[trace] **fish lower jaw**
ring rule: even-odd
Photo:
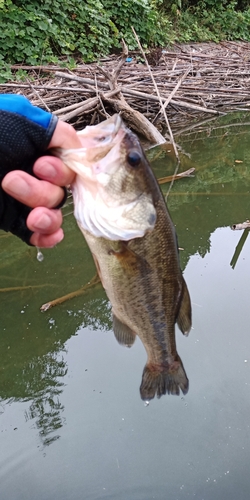
[[[83,234],[87,232],[92,236],[98,238],[103,238],[107,240],[114,241],[122,241],[126,242],[136,238],[140,238],[144,236],[146,232],[132,229],[125,230],[119,229],[110,225],[103,225],[102,228],[99,224],[95,226],[95,221],[88,221],[86,224],[86,221],[81,219],[82,220],[77,219],[77,223]],[[113,253],[110,251],[110,255]]]
[[[83,233],[86,231],[95,237],[99,238],[101,237],[113,241],[129,241],[136,238],[142,238],[147,231],[152,231],[151,227],[136,223],[132,220],[131,222],[125,220],[121,214],[120,218],[118,212],[116,220],[112,220],[112,217],[107,214],[102,214],[102,211],[97,212],[94,206],[91,211],[86,203],[82,204],[75,204],[75,209],[74,214],[78,224]]]
[[[81,179],[77,179],[72,187],[74,203],[74,215],[78,223],[79,227],[96,237],[100,237],[114,241],[127,241],[137,238],[142,238],[148,232],[153,230],[156,222],[156,212],[154,207],[149,201],[142,198],[141,202],[136,199],[130,200],[126,203],[117,204],[117,200],[110,200],[109,204],[102,196],[92,189],[87,189]]]

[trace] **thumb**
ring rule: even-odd
[[[71,125],[60,120],[58,120],[54,133],[50,142],[48,148],[60,148],[67,149],[80,148],[82,147],[81,142],[75,130]]]

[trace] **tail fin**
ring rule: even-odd
[[[140,390],[140,395],[143,400],[148,400],[153,399],[156,394],[158,398],[166,394],[179,395],[181,390],[183,394],[187,394],[189,387],[189,382],[180,357],[172,363],[165,366],[161,365],[146,364],[144,368]]]

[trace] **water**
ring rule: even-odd
[[[44,256],[42,252],[39,247],[35,247],[37,248],[37,259],[40,263],[41,262],[44,260]]]
[[[250,239],[240,231],[232,231],[230,225],[249,219],[250,209],[249,183],[250,127],[242,123],[249,118],[239,114],[230,116],[230,127],[225,127],[228,117],[212,122],[205,132],[194,130],[177,139],[182,148],[181,169],[196,167],[195,177],[177,181],[169,193],[168,204],[177,229],[182,266],[192,299],[193,328],[187,339],[176,329],[177,345],[190,381],[189,393],[184,397],[164,397],[146,403],[140,400],[139,388],[146,355],[139,338],[131,349],[122,348],[116,341],[111,330],[110,306],[100,285],[43,313],[39,310],[42,304],[80,288],[94,277],[94,266],[88,250],[72,216],[65,218],[66,239],[53,250],[43,250],[44,260],[38,263],[36,249],[27,247],[12,236],[0,232],[0,246],[1,305],[0,342],[1,357],[0,374],[0,500],[75,500],[82,499],[178,500],[195,499],[214,500],[229,499],[248,500],[250,484],[249,471],[250,447],[250,360],[249,309]],[[171,153],[158,148],[149,153],[158,178],[174,172],[174,160]],[[169,184],[162,188],[167,193]]]

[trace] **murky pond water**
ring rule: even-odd
[[[42,314],[39,309],[43,303],[79,289],[93,277],[95,272],[91,256],[71,214],[72,204],[65,208],[65,241],[54,249],[44,251],[44,262],[38,262],[35,249],[27,247],[12,236],[0,233],[1,320],[0,325],[0,500],[75,500],[82,499],[179,500],[193,498],[200,500],[248,500],[250,485],[249,467],[250,457],[250,310],[249,303],[250,281],[250,239],[247,232],[231,231],[230,225],[245,221],[250,214],[250,126],[247,115],[234,114],[209,123],[203,131],[197,128],[182,134],[177,140],[182,149],[181,170],[196,167],[195,176],[174,182],[168,197],[168,206],[177,229],[182,265],[191,296],[193,312],[193,328],[188,338],[184,338],[176,327],[177,345],[190,381],[189,393],[184,397],[163,396],[160,400],[154,399],[147,405],[140,399],[139,390],[146,354],[139,338],[131,349],[122,348],[116,341],[111,330],[110,305],[100,285]],[[175,168],[172,154],[169,147],[150,151],[149,158],[158,178],[172,174]],[[165,195],[169,188],[167,184],[162,186]]]

